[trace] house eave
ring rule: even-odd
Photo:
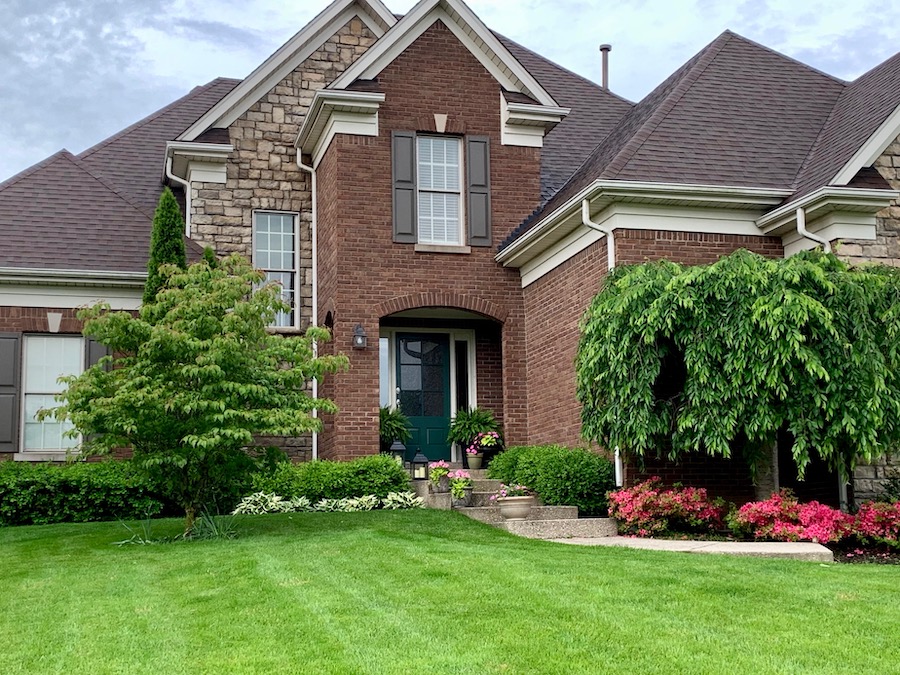
[[[771,211],[760,217],[756,222],[763,234],[782,235],[796,228],[796,209],[801,208],[805,209],[809,222],[830,212],[837,211],[859,214],[873,214],[890,205],[891,201],[900,198],[900,191],[883,189],[865,189],[829,186],[825,186],[817,190]]]
[[[34,285],[51,286],[120,287],[140,288],[144,286],[147,278],[146,272],[132,272],[101,270],[0,267],[0,284]]]

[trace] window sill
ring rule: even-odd
[[[23,462],[65,462],[69,457],[78,455],[78,452],[68,452],[64,451],[34,451],[22,452],[13,454],[13,460]]]
[[[471,246],[449,245],[427,244],[416,244],[414,250],[417,252],[436,253],[455,254],[467,254],[471,253]]]

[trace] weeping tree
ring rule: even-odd
[[[846,478],[858,459],[871,461],[898,446],[900,433],[900,270],[880,266],[850,267],[831,254],[811,252],[773,261],[743,250],[705,266],[685,267],[665,260],[613,270],[583,316],[576,362],[578,398],[582,405],[583,436],[608,448],[617,447],[634,458],[664,457],[673,461],[689,451],[725,457],[740,453],[754,470],[766,466],[780,430],[793,436],[792,453],[800,478],[814,456]]]
[[[159,267],[163,283],[154,303],[142,306],[137,316],[100,305],[80,311],[85,334],[107,346],[113,354],[80,375],[64,378],[67,390],[56,398],[63,405],[39,414],[70,420],[83,439],[82,452],[88,455],[107,454],[125,446],[133,450],[135,463],[155,480],[173,501],[185,509],[185,532],[190,535],[197,513],[214,505],[216,498],[255,468],[247,449],[255,445],[255,436],[294,436],[320,429],[321,423],[311,411],[336,412],[336,407],[328,399],[315,399],[308,393],[310,380],[347,367],[344,356],[315,356],[312,341],[328,339],[327,331],[312,328],[303,336],[278,336],[267,331],[278,311],[287,311],[278,285],[264,283],[264,273],[252,269],[246,260],[236,255],[222,260],[213,269],[204,261],[183,270],[171,264]]]
[[[165,282],[160,270],[160,266],[167,264],[174,265],[182,269],[186,268],[186,252],[184,240],[184,224],[177,201],[170,188],[166,187],[160,197],[154,216],[151,233],[150,252],[148,264],[148,275],[142,300],[145,304],[153,302]]]

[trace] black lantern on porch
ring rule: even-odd
[[[428,465],[429,461],[427,457],[423,454],[419,448],[410,463],[410,475],[413,480],[426,480],[428,477]]]
[[[397,438],[391,445],[387,452],[401,467],[403,464],[407,447]]]

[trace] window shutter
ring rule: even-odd
[[[108,347],[92,339],[86,339],[85,352],[85,368],[89,368],[98,363],[100,359],[110,354]]]
[[[490,178],[489,137],[472,136],[466,138],[466,161],[468,208],[467,218],[468,224],[468,241],[471,246],[492,246],[492,240],[490,197]]]
[[[20,336],[16,334],[0,334],[0,452],[16,452],[18,443],[19,391]]]
[[[394,131],[392,135],[392,168],[393,190],[393,241],[399,243],[416,243],[417,239],[416,187],[416,136],[414,132],[406,132]]]

